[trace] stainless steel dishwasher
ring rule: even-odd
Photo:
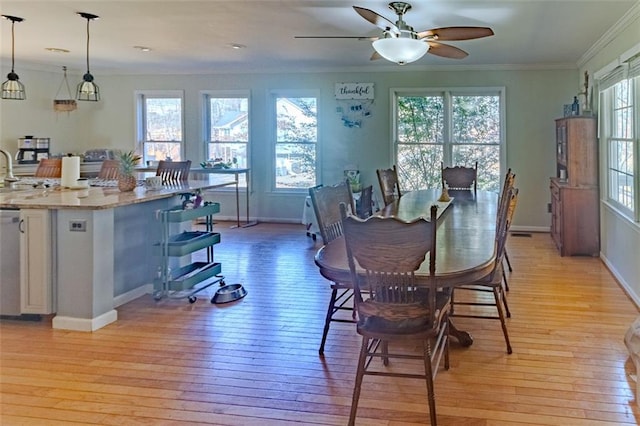
[[[20,309],[20,221],[19,210],[0,209],[0,316],[17,316],[21,314]]]

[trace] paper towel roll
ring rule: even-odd
[[[72,187],[76,186],[76,182],[80,175],[80,157],[76,156],[70,157],[62,157],[61,186],[66,187]]]

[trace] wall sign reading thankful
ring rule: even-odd
[[[374,99],[374,83],[335,83],[335,95],[336,99]]]
[[[359,128],[362,124],[362,118],[371,116],[371,107],[373,103],[374,95],[374,83],[335,83],[335,96],[338,104],[336,111],[341,117],[345,127],[354,128]]]

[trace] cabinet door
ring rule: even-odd
[[[53,285],[54,280],[52,270],[52,231],[51,214],[49,210],[27,209],[21,210],[20,261],[21,313],[26,314],[49,314],[54,312],[54,299],[55,295]]]

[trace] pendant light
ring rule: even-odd
[[[82,101],[100,101],[100,96],[98,85],[94,83],[94,77],[91,75],[89,65],[89,25],[91,20],[97,19],[100,17],[93,14],[82,12],[77,12],[78,15],[87,20],[87,46],[86,50],[87,70],[83,77],[83,81],[78,84],[77,89],[77,100]]]
[[[12,58],[11,71],[7,76],[8,80],[2,83],[2,99],[25,100],[26,96],[24,85],[19,81],[19,77],[14,71],[14,52],[15,48],[14,37],[14,28],[15,22],[21,22],[25,20],[19,17],[6,15],[2,15],[3,18],[12,21],[11,33],[12,35]]]

